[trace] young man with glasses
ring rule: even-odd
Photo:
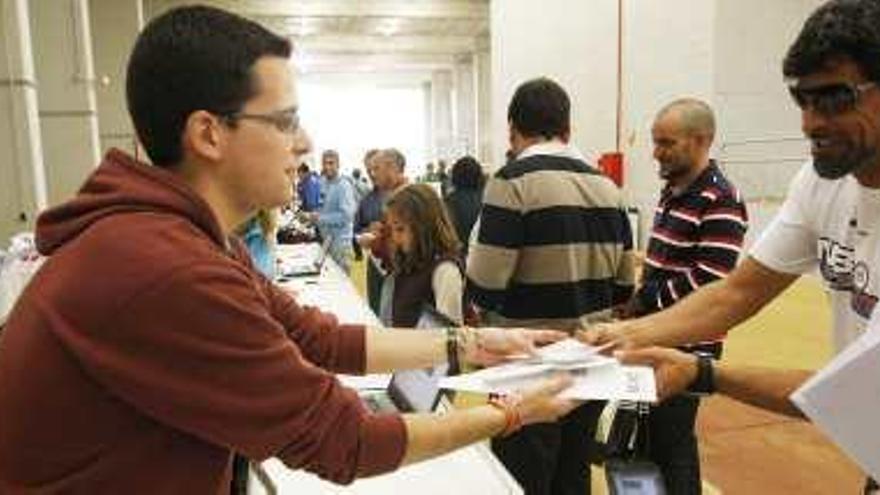
[[[864,333],[880,293],[880,89],[880,3],[875,0],[832,0],[811,15],[785,58],[783,70],[792,98],[802,111],[802,130],[811,143],[812,160],[803,167],[792,183],[787,198],[779,213],[752,248],[749,256],[726,278],[697,291],[668,310],[639,319],[597,327],[583,336],[590,343],[618,342],[621,347],[674,346],[716,338],[759,311],[801,276],[818,268],[833,305],[833,337],[837,353]],[[786,370],[740,370],[725,368],[719,371],[719,387],[739,399],[792,414],[798,414],[787,398],[811,373]],[[630,357],[657,365],[659,378],[673,393],[700,375],[710,379],[710,362],[668,350],[654,349],[639,352]]]
[[[562,378],[492,404],[443,414],[371,415],[354,392],[342,386],[332,372],[361,373],[426,367],[462,359],[482,364],[532,350],[535,342],[562,338],[560,332],[514,333],[498,329],[419,331],[369,328],[339,324],[334,316],[301,305],[253,269],[243,245],[230,234],[259,209],[277,207],[290,201],[292,178],[306,139],[296,123],[297,96],[289,62],[290,43],[249,20],[209,7],[182,7],[156,17],[138,36],[127,70],[127,99],[135,128],[154,165],[142,164],[120,150],[111,150],[74,199],[41,214],[35,235],[40,252],[50,255],[10,313],[0,345],[0,493],[229,493],[234,453],[258,460],[274,456],[293,468],[306,469],[335,482],[345,483],[439,455],[494,435],[513,432],[522,425],[555,420],[576,405],[555,395],[571,382]]]

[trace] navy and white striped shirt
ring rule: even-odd
[[[745,205],[738,191],[725,177],[713,161],[684,192],[674,196],[669,185],[665,188],[655,212],[641,284],[636,295],[639,315],[653,313],[668,307],[699,287],[726,276],[736,265],[747,228],[748,217]]]

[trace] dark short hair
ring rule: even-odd
[[[479,189],[483,183],[483,172],[480,164],[473,156],[465,156],[460,158],[453,164],[451,172],[451,182],[456,189]]]
[[[839,57],[847,57],[859,66],[865,76],[871,81],[880,82],[880,3],[876,0],[833,0],[824,4],[810,15],[796,39],[789,49],[783,63],[783,75],[788,78],[802,77],[824,70],[828,62]]]
[[[299,174],[307,174],[310,172],[310,168],[306,163],[302,163],[298,166],[297,170]]]
[[[220,9],[202,6],[189,6],[173,9],[151,21],[138,36],[127,69],[126,90],[128,109],[140,140],[153,163],[160,166],[169,166],[179,163],[183,157],[181,136],[188,118],[194,111],[203,110],[220,115],[226,115],[239,111],[256,92],[251,68],[263,56],[289,57],[292,49],[289,41],[270,32],[256,23]]]
[[[525,82],[518,87],[508,107],[508,121],[519,133],[526,137],[534,137],[541,136],[548,139],[563,136],[569,133],[570,127],[570,101],[566,92],[559,84],[548,78],[539,78]]]
[[[328,149],[322,152],[322,161],[327,158],[330,157],[334,158],[338,163],[339,159],[340,159],[339,154],[336,150],[332,149]]]

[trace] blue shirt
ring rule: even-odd
[[[350,246],[353,235],[353,226],[357,205],[354,190],[350,181],[338,176],[333,180],[322,179],[323,203],[319,211],[317,225],[322,235],[332,237],[334,245],[343,246]]]
[[[305,178],[298,181],[297,191],[302,211],[316,211],[320,207],[321,187],[320,180],[315,173],[309,172]]]
[[[253,217],[248,223],[241,237],[245,244],[256,268],[271,280],[274,278],[275,266],[275,257],[273,248],[263,231],[257,217]]]

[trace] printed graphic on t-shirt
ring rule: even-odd
[[[870,292],[871,284],[871,275],[870,270],[866,262],[855,259],[855,249],[823,236],[818,242],[819,260],[819,267],[821,275],[832,291],[851,292],[850,305],[852,310],[865,319],[869,319],[878,300],[877,295]]]
[[[819,265],[820,272],[824,280],[828,283],[829,289],[837,291],[852,291],[853,287],[853,271],[855,250],[851,247],[847,246],[827,237],[821,237],[818,242],[818,248],[820,264]]]

